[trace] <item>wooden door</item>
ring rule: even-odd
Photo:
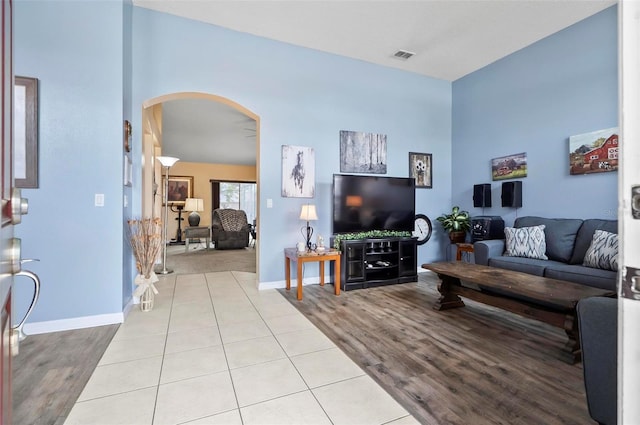
[[[0,346],[0,379],[2,383],[0,389],[0,425],[11,425],[11,355],[12,349],[11,326],[11,299],[15,262],[5,256],[15,244],[12,213],[13,174],[12,165],[13,129],[13,71],[12,54],[13,50],[12,37],[13,32],[12,0],[2,0],[1,20],[2,32],[2,75],[1,98],[2,117],[0,122],[1,140],[1,156],[0,166],[2,201],[0,232],[0,249],[3,254],[0,260],[0,329],[1,333]]]

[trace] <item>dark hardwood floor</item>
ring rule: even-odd
[[[576,424],[594,424],[588,414],[584,390],[581,364],[569,365],[561,360],[561,350],[567,338],[563,330],[501,310],[464,299],[466,307],[440,312],[431,309],[439,295],[436,289],[437,277],[422,272],[419,282],[343,292],[338,296],[333,295],[333,286],[305,285],[303,301],[295,300],[295,291],[282,291],[294,305],[422,423],[431,425],[454,424]]]
[[[19,345],[19,354],[12,359],[13,387],[13,425],[62,425],[93,372],[96,366],[120,325],[110,325],[84,329],[29,336]]]

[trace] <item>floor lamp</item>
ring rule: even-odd
[[[166,156],[159,156],[155,158],[166,168],[165,176],[164,199],[165,208],[164,209],[164,214],[162,238],[163,255],[162,268],[157,270],[156,273],[165,275],[174,272],[170,269],[167,269],[166,265],[167,237],[168,209],[169,209],[168,200],[169,169],[172,166],[179,160],[178,158]]]

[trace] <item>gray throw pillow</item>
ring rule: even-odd
[[[583,265],[588,267],[616,271],[618,270],[618,235],[613,233],[608,232],[601,230],[595,230],[592,241],[585,255]]]
[[[522,257],[547,260],[548,258],[545,254],[546,250],[545,231],[544,233],[545,225],[516,228],[509,227],[505,227],[505,241],[506,249],[505,256]]]

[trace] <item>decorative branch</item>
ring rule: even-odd
[[[150,279],[154,265],[162,247],[162,221],[158,218],[146,218],[144,219],[128,220],[128,229],[129,241],[131,245],[136,262],[136,266],[139,272],[146,279]]]

